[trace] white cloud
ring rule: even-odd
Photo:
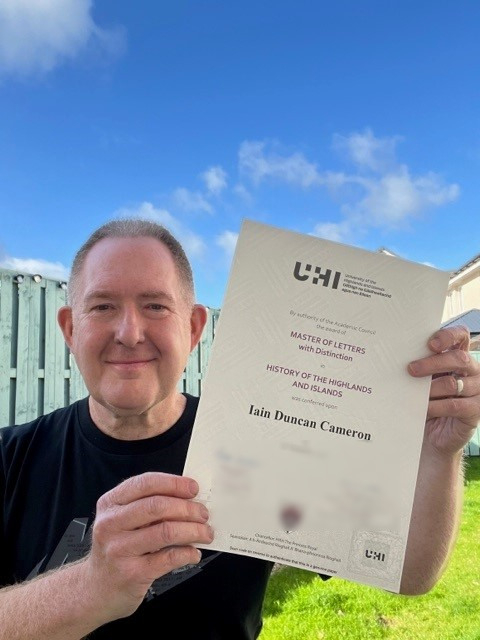
[[[256,186],[265,181],[272,180],[298,188],[313,190],[327,190],[335,199],[343,215],[343,220],[322,222],[314,227],[313,234],[340,241],[348,241],[353,234],[372,228],[394,229],[406,224],[413,218],[420,216],[429,208],[442,206],[457,199],[461,193],[457,184],[446,184],[438,174],[431,172],[421,175],[413,175],[407,166],[399,163],[396,157],[396,145],[402,139],[398,136],[387,138],[378,138],[368,129],[362,133],[355,132],[348,136],[334,135],[333,148],[356,167],[353,172],[320,171],[315,163],[309,160],[301,153],[283,154],[278,151],[278,146],[264,141],[244,141],[239,148],[239,174]]]
[[[315,162],[311,161],[302,153],[282,153],[278,144],[273,145],[265,141],[245,141],[239,147],[239,172],[241,180],[228,185],[226,172],[219,166],[211,166],[200,175],[206,185],[203,192],[180,188],[174,190],[172,201],[179,211],[179,216],[175,217],[166,209],[155,208],[150,202],[143,202],[138,207],[122,209],[116,214],[151,218],[163,224],[176,235],[192,258],[199,258],[205,267],[207,256],[209,268],[214,268],[215,256],[209,254],[213,247],[206,245],[201,236],[190,231],[180,220],[183,210],[215,214],[210,198],[222,192],[223,207],[230,207],[229,196],[241,198],[251,206],[257,188],[261,183],[272,181],[309,192],[310,198],[331,196],[339,213],[335,218],[321,217],[312,225],[310,234],[338,242],[357,243],[360,236],[373,229],[380,229],[387,232],[406,226],[430,208],[445,205],[459,197],[459,187],[455,184],[448,184],[437,174],[433,172],[415,175],[407,165],[398,163],[395,150],[400,137],[376,138],[369,129],[362,133],[354,133],[350,136],[335,136],[334,147],[355,167],[350,171],[320,170]],[[226,230],[215,238],[214,246],[221,249],[225,264],[231,261],[239,234]]]
[[[180,241],[189,258],[201,257],[205,254],[206,246],[202,238],[188,229],[166,209],[155,208],[151,202],[144,202],[136,207],[130,208],[121,208],[114,213],[115,217],[134,217],[150,219],[163,225]]]
[[[233,256],[238,238],[239,233],[228,231],[228,230],[223,232],[218,236],[216,237],[215,242],[216,245],[222,248],[228,261],[230,262]]]
[[[178,188],[173,193],[174,203],[180,208],[185,211],[196,212],[203,211],[210,214],[213,213],[213,208],[206,198],[200,193],[191,191],[185,188]]]
[[[96,25],[91,16],[92,0],[1,0],[0,5],[0,73],[25,76],[49,72],[66,60],[72,59],[92,47],[104,58],[120,55],[125,45],[125,34],[122,28],[103,29]]]
[[[313,235],[329,240],[337,242],[344,242],[351,237],[351,232],[350,223],[343,221],[345,222],[335,223],[329,222],[316,224],[311,235]]]
[[[353,133],[349,136],[342,136],[336,133],[333,138],[333,149],[348,160],[352,162],[361,170],[368,170],[380,173],[387,171],[397,165],[396,156],[396,144],[403,139],[399,136],[395,136],[387,138],[376,138],[370,129],[366,129],[364,133]]]
[[[285,183],[302,187],[309,187],[318,183],[320,178],[316,166],[305,158],[303,154],[297,152],[289,156],[283,156],[276,152],[266,149],[268,143],[255,141],[246,141],[241,144],[239,152],[239,169],[241,175],[248,178],[256,185],[268,178],[272,178]]]
[[[248,204],[252,204],[253,200],[252,194],[248,191],[244,184],[238,182],[233,188],[233,193],[238,197],[244,202]]]
[[[381,227],[388,229],[394,229],[406,223],[412,218],[420,215],[431,206],[441,206],[457,199],[459,195],[459,186],[454,184],[445,186],[437,174],[431,173],[416,177],[411,176],[406,166],[401,166],[393,173],[388,173],[376,179],[367,179],[357,181],[363,185],[365,196],[357,202],[344,206],[343,211],[360,226]]]
[[[67,281],[69,277],[69,269],[59,262],[50,262],[41,259],[27,258],[18,258],[6,256],[0,262],[0,267],[6,269],[14,271],[20,274],[39,274],[48,279],[52,279],[60,281]]]
[[[201,177],[205,183],[208,192],[216,196],[220,194],[227,186],[227,173],[219,165],[211,167],[201,174]]]

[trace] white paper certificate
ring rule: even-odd
[[[405,371],[408,362],[428,354],[426,340],[440,325],[449,279],[449,273],[378,252],[372,252],[251,221],[243,220],[200,401],[184,473],[200,482],[200,499],[208,506],[216,533],[214,543],[203,547],[258,557],[399,592],[428,400],[430,379],[414,379]]]

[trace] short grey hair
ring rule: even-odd
[[[74,258],[67,287],[67,296],[68,304],[72,305],[75,301],[78,287],[78,281],[88,254],[93,247],[101,240],[107,238],[132,238],[151,237],[163,244],[170,252],[174,261],[181,284],[184,297],[189,304],[193,304],[195,300],[194,280],[190,262],[181,244],[165,226],[150,220],[138,218],[120,218],[106,222],[92,233],[77,252]]]

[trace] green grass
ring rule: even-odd
[[[459,536],[448,566],[440,581],[428,594],[421,596],[405,596],[388,593],[376,588],[361,585],[337,578],[323,582],[313,573],[290,567],[283,567],[274,573],[270,581],[264,608],[264,627],[259,640],[374,640],[378,639],[399,640],[480,640],[480,457],[471,457],[467,459],[464,506]]]

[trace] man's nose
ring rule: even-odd
[[[143,319],[137,308],[124,308],[118,318],[118,321],[116,325],[115,337],[115,341],[129,347],[133,347],[140,342],[144,342],[144,326]]]

